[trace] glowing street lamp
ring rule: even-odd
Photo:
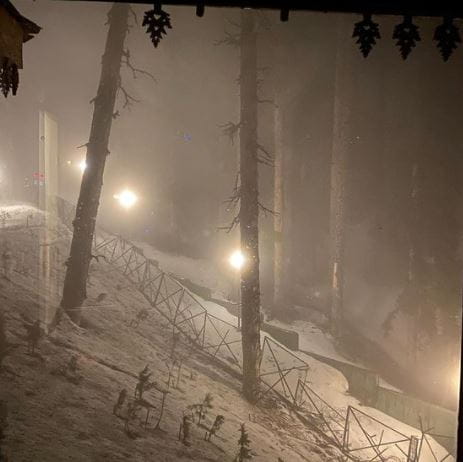
[[[128,209],[132,208],[138,200],[138,199],[137,195],[133,192],[127,189],[124,189],[124,190],[117,194],[113,196],[119,203],[123,208]]]
[[[235,250],[237,251],[233,252],[229,258],[229,262],[232,267],[237,270],[241,270],[246,260],[245,257],[241,251],[242,250]]]
[[[79,168],[82,173],[86,170],[87,166],[86,162],[87,161],[83,160],[78,164]]]

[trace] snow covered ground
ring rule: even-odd
[[[166,376],[167,352],[170,347],[170,330],[163,319],[155,315],[136,329],[129,327],[130,320],[143,308],[150,308],[139,292],[103,262],[93,266],[88,305],[93,305],[99,294],[108,293],[102,308],[89,307],[86,313],[86,329],[78,328],[66,322],[47,338],[40,350],[41,359],[27,356],[21,348],[5,361],[13,376],[0,375],[0,397],[13,403],[13,417],[7,445],[18,455],[12,460],[28,462],[39,460],[43,462],[65,460],[55,455],[53,447],[67,451],[70,461],[96,460],[149,460],[150,454],[161,455],[160,461],[232,461],[239,423],[245,420],[256,454],[255,461],[270,462],[282,457],[285,462],[336,460],[339,454],[319,436],[304,425],[281,403],[271,410],[251,407],[241,399],[239,392],[240,385],[235,379],[211,364],[201,356],[192,355],[187,346],[181,347],[186,359],[179,389],[173,389],[164,423],[165,434],[139,430],[138,443],[127,441],[121,426],[108,410],[122,387],[133,388],[136,374],[148,363],[160,381]],[[41,245],[46,244],[47,230],[36,229],[8,230],[8,224],[26,223],[26,216],[34,213],[34,223],[46,224],[40,212],[26,208],[10,210],[15,218],[1,229],[0,242],[15,254],[26,255],[11,280],[0,279],[0,293],[8,324],[7,335],[21,345],[21,326],[24,319],[44,318],[42,310],[59,304],[59,295],[42,280],[37,281]],[[340,372],[301,352],[297,355],[310,366],[308,386],[343,416],[348,406],[354,406],[406,435],[420,435],[418,431],[374,409],[361,406],[356,399],[346,394],[347,382]],[[199,434],[194,448],[184,448],[175,438],[183,409],[209,391],[216,397],[218,411],[225,413],[227,425],[221,438],[214,446],[203,443]],[[195,272],[193,260],[174,257],[164,259],[164,254],[144,247],[145,255],[159,261],[161,267],[203,285],[214,280],[206,266]],[[72,352],[80,354],[86,386],[78,389],[50,376],[58,363],[67,361]],[[321,354],[337,354],[328,338],[307,323],[302,326],[307,338],[301,346]],[[223,307],[211,302],[199,300],[208,313],[236,325],[236,319]],[[56,261],[49,274],[61,281],[63,277],[63,262],[69,242],[58,241],[60,261]],[[359,428],[351,428],[351,445],[359,447],[367,443]],[[404,460],[401,451],[392,447],[383,455],[390,460]],[[366,418],[364,422],[370,434],[377,434],[382,430]],[[432,448],[440,460],[447,452],[434,442]],[[435,462],[430,451],[422,453],[420,462]],[[393,437],[385,432],[383,442],[392,441]],[[201,279],[194,279],[196,273],[202,273]],[[183,263],[189,268],[181,271]],[[22,271],[30,266],[31,272]]]
[[[229,276],[219,265],[215,265],[209,261],[201,259],[195,259],[183,256],[169,254],[158,250],[152,246],[146,243],[134,240],[133,244],[142,249],[146,257],[158,261],[163,271],[188,279],[194,283],[212,290],[213,298],[226,299],[233,289],[233,284]]]

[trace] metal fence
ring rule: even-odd
[[[451,457],[450,453],[442,451],[433,438],[432,430],[421,428],[421,436],[408,436],[374,417],[352,406],[344,410],[335,409],[307,384],[308,364],[268,336],[262,335],[262,354],[260,362],[261,396],[273,392],[292,404],[299,415],[307,419],[337,447],[342,455],[340,459],[370,462],[443,462]],[[158,263],[145,257],[142,250],[123,238],[99,229],[94,237],[93,251],[115,270],[120,271],[140,292],[149,303],[171,325],[173,334],[179,333],[190,343],[209,355],[242,373],[241,331],[238,326],[211,314],[191,292],[159,267]],[[75,215],[75,207],[58,197],[57,208],[61,220],[70,228]]]
[[[348,406],[346,410],[337,410],[312,389],[307,383],[299,381],[294,405],[317,426],[343,454],[343,460],[353,460],[373,462],[443,462],[451,458],[451,454],[438,445],[433,437],[443,438],[445,436],[432,434],[432,429],[425,429],[421,423],[419,435],[408,435],[373,416],[353,406]]]
[[[119,271],[135,286],[154,309],[170,323],[174,333],[180,333],[188,342],[197,347],[213,358],[217,359],[241,373],[242,365],[241,331],[238,325],[222,319],[207,311],[198,298],[174,278],[160,268],[157,262],[145,257],[142,250],[120,236],[98,229],[94,235],[93,251],[96,256],[101,258],[115,270]],[[306,381],[309,368],[308,364],[268,336],[263,335],[260,365],[260,376],[262,387],[262,397],[272,391],[293,402],[295,398],[299,380]],[[76,207],[61,198],[57,198],[56,209],[61,220],[71,229]]]

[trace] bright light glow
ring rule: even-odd
[[[79,169],[80,169],[82,173],[86,170],[87,166],[86,162],[87,161],[83,160],[79,163]]]
[[[138,200],[138,198],[135,193],[127,189],[126,189],[117,194],[116,193],[113,197],[118,200],[119,204],[123,207],[127,209],[133,207]]]
[[[229,258],[229,262],[232,267],[238,270],[240,270],[243,266],[246,260],[241,250],[235,250],[237,251],[233,252]]]
[[[456,370],[452,378],[452,384],[454,388],[454,391],[458,393],[460,392],[460,372],[459,367],[457,371]]]

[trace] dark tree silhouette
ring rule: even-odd
[[[330,326],[333,335],[339,337],[343,320],[344,248],[345,202],[345,182],[347,155],[349,148],[349,131],[351,112],[350,106],[352,90],[349,86],[348,76],[352,74],[349,62],[350,50],[343,39],[347,25],[342,18],[340,22],[335,74],[335,88],[333,112],[333,125],[331,171],[330,208],[330,267],[332,288],[331,293]]]
[[[258,169],[257,110],[258,99],[257,94],[257,54],[256,45],[257,39],[255,13],[251,10],[242,10],[241,14],[240,59],[240,154],[240,209],[239,216],[241,243],[241,248],[247,258],[241,274],[242,337],[243,361],[243,393],[248,400],[255,401],[259,390],[259,363],[261,351],[260,342],[260,291],[259,268],[259,232]]]
[[[87,143],[86,168],[84,172],[77,207],[75,220],[73,222],[74,229],[71,247],[70,256],[68,260],[61,304],[62,308],[67,311],[72,319],[79,323],[81,314],[80,308],[86,297],[86,286],[90,262],[92,257],[91,252],[97,214],[103,181],[106,158],[109,153],[108,144],[112,124],[117,93],[120,86],[120,69],[124,55],[124,43],[128,30],[129,4],[114,3],[108,16],[109,29],[104,52],[99,86],[97,94],[94,100],[94,110],[89,142]]]
[[[243,394],[251,402],[256,401],[259,392],[260,334],[261,317],[260,312],[259,242],[259,210],[270,212],[259,201],[258,163],[273,166],[273,158],[258,142],[257,133],[257,108],[260,101],[258,94],[257,39],[257,26],[256,13],[251,10],[241,10],[240,33],[227,33],[225,38],[215,44],[224,44],[240,48],[240,76],[238,80],[240,91],[240,119],[238,123],[230,122],[222,126],[224,134],[233,142],[239,132],[240,150],[238,172],[232,196],[227,200],[228,210],[238,208],[238,212],[227,227],[221,228],[230,231],[239,224],[240,230],[241,250],[246,258],[241,273],[242,346],[243,354]]]

